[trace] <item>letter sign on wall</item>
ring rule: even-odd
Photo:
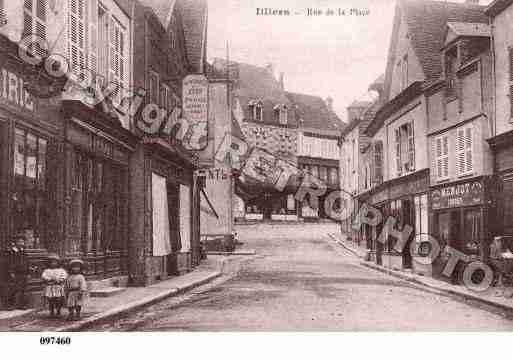
[[[182,95],[183,117],[188,122],[188,128],[182,143],[186,149],[198,151],[206,148],[208,135],[208,92],[209,84],[207,78],[203,75],[188,75],[183,81]]]

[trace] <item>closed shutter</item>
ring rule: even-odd
[[[465,171],[467,173],[471,173],[473,170],[472,143],[473,143],[472,138],[472,128],[468,126],[465,130],[465,158],[466,162]]]
[[[0,26],[3,26],[7,24],[7,18],[5,8],[5,3],[4,5],[5,0],[0,0]]]
[[[442,174],[443,178],[448,178],[449,174],[449,154],[448,141],[449,137],[448,136],[444,136],[442,140]]]
[[[401,154],[401,142],[400,129],[398,128],[399,129],[395,129],[395,133],[396,161],[396,165],[397,175],[400,176],[402,171]]]
[[[442,138],[438,138],[435,140],[435,144],[436,164],[436,175],[437,179],[439,179],[443,178],[443,168],[442,147]]]
[[[513,47],[508,48],[509,69],[509,77],[510,83],[509,90],[510,110],[510,120],[513,120]]]
[[[113,95],[113,99],[116,104],[120,102],[122,94],[122,89],[127,87],[127,81],[128,75],[126,69],[127,66],[126,61],[126,38],[125,31],[117,20],[111,16],[109,22],[109,29],[110,33],[109,38],[109,55],[110,59],[109,78],[110,82],[118,85],[116,90]]]
[[[88,57],[89,68],[95,76],[98,72],[98,45],[99,41],[98,36],[98,7],[97,0],[89,0],[89,32],[88,36],[89,44],[89,52]]]
[[[86,40],[85,16],[86,12],[86,0],[69,0],[68,48],[69,52],[70,66],[72,71],[80,80],[84,80],[84,72],[83,70],[86,66],[86,56],[85,52]]]
[[[465,173],[465,164],[466,160],[465,147],[465,131],[462,129],[458,129],[457,132],[457,170],[459,175],[461,175]]]
[[[46,23],[47,19],[47,0],[24,0],[23,20],[24,24],[22,35],[24,39],[28,37],[34,40],[26,42],[35,45],[29,45],[28,51],[33,54],[40,57],[44,57],[47,55],[46,50],[39,45],[38,40],[47,40],[47,27]]]
[[[415,154],[414,133],[414,126],[413,122],[407,126],[408,130],[408,154],[409,158],[408,169],[410,171],[414,171],[415,169]]]

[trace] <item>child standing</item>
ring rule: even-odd
[[[85,278],[82,273],[83,271],[84,262],[78,259],[70,260],[69,266],[70,270],[70,275],[66,281],[66,288],[67,298],[66,303],[68,308],[69,314],[68,320],[79,319],[81,314],[81,310],[83,305],[87,289],[87,284]]]
[[[50,317],[60,317],[65,296],[64,285],[67,277],[67,273],[60,265],[60,260],[59,256],[55,254],[48,255],[48,268],[43,271],[42,278],[46,285],[44,291],[44,297],[49,305]]]

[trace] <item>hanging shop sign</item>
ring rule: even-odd
[[[189,75],[184,78],[182,85],[182,94],[183,118],[188,121],[188,126],[197,138],[195,141],[184,141],[188,150],[196,150],[196,151],[205,149],[207,145],[208,125],[208,108],[209,84],[207,78],[203,75]]]
[[[474,181],[465,183],[455,184],[432,190],[431,195],[431,202],[433,210],[466,206],[478,205],[482,204],[484,200],[484,184],[480,181]]]

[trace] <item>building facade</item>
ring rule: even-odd
[[[191,154],[177,154],[181,151],[164,140],[164,145],[148,143],[136,129],[134,113],[129,110],[135,85],[149,89],[147,98],[164,107],[174,100],[174,96],[165,97],[159,85],[157,97],[145,73],[151,66],[134,62],[132,44],[141,45],[134,35],[134,27],[156,26],[155,13],[132,0],[69,0],[57,2],[40,0],[3,2],[1,37],[5,51],[1,53],[3,86],[0,152],[2,170],[0,176],[1,208],[7,215],[2,217],[0,243],[3,248],[17,235],[24,235],[32,271],[28,289],[36,306],[41,286],[40,275],[44,267],[44,258],[50,252],[56,252],[65,260],[78,257],[85,261],[86,275],[91,280],[116,279],[136,285],[147,284],[162,274],[156,268],[147,237],[137,232],[141,224],[146,229],[152,218],[145,213],[138,219],[133,217],[149,197],[140,198],[134,193],[146,194],[147,187],[136,181],[153,169],[164,176],[173,176],[181,186],[174,194],[191,199],[175,210],[175,217],[189,218],[191,223],[187,228],[177,227],[189,239],[177,252],[175,263],[182,263],[185,271],[199,258],[199,243],[194,258],[194,227],[199,241],[199,223],[195,223],[193,193],[192,169],[194,164]],[[175,2],[174,9],[168,8],[173,24],[168,28],[188,38],[173,38],[180,45],[173,58],[162,58],[152,53],[157,73],[165,76],[176,98],[180,100],[180,76],[186,73],[200,72],[204,51],[195,45],[203,42],[205,35],[206,7],[189,0]],[[157,34],[146,32],[153,41],[159,37],[165,45],[168,38],[162,24],[158,24]],[[46,72],[42,63],[56,60],[62,71]],[[148,57],[150,44],[145,42],[137,51]],[[168,60],[175,61],[174,67],[167,67]],[[3,290],[7,279],[0,278]],[[156,65],[157,60],[164,64],[164,69]],[[143,162],[145,153],[152,159]],[[136,80],[134,68],[138,69]]]

